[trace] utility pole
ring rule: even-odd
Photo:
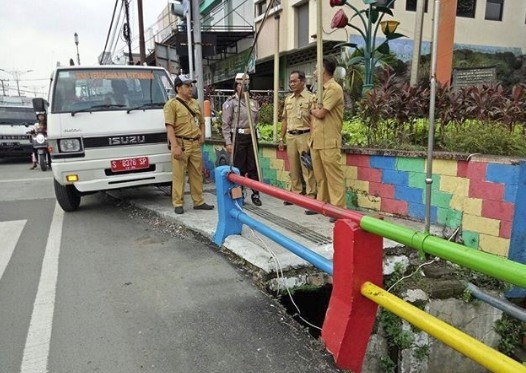
[[[137,4],[138,8],[139,33],[140,61],[141,65],[145,63],[146,58],[145,49],[144,29],[143,18],[143,7],[142,0],[138,0]]]
[[[124,25],[123,30],[123,35],[127,42],[128,45],[129,55],[128,65],[133,65],[133,61],[131,43],[131,32],[129,16],[129,0],[123,0],[125,6],[125,10],[126,22]]]
[[[197,83],[198,100],[201,108],[204,106],[204,85],[203,72],[202,51],[201,28],[200,14],[199,7],[199,1],[191,1],[192,5],[193,31],[194,40],[195,60],[195,68]]]
[[[74,35],[74,41],[76,46],[77,58],[78,65],[80,66],[80,58],[78,46],[79,44],[79,40],[77,32],[75,32]]]
[[[2,83],[2,89],[4,97],[6,94],[5,95],[5,90],[4,81],[8,81],[6,82],[10,81],[6,79],[0,79],[1,85]]]
[[[414,37],[413,50],[411,66],[410,81],[411,86],[416,86],[418,81],[418,73],[420,60],[422,39],[422,33],[424,16],[426,0],[417,0]]]

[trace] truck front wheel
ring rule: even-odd
[[[80,204],[81,198],[80,194],[73,185],[62,185],[55,180],[54,181],[54,187],[56,199],[63,210],[67,212],[71,212],[77,210]]]

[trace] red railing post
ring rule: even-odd
[[[361,295],[361,286],[365,281],[369,281],[381,287],[383,280],[382,266],[383,250],[383,237],[363,231],[357,222],[343,219],[336,222],[334,230],[333,245],[334,249],[333,266],[333,288],[322,330],[322,337],[329,352],[333,355],[336,364],[339,368],[360,372],[368,343],[376,317],[377,304]]]

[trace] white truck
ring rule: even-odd
[[[89,67],[58,67],[53,74],[49,95],[48,128],[48,138],[51,155],[55,195],[59,204],[64,211],[74,211],[79,207],[82,195],[98,191],[156,184],[167,184],[171,182],[171,157],[168,149],[163,112],[164,103],[175,94],[172,81],[164,68],[149,66],[109,65]],[[42,111],[47,103],[43,100],[34,100],[35,111]]]
[[[27,157],[28,162],[30,162],[33,149],[31,138],[27,133],[32,125],[36,122],[35,112],[31,103],[31,99],[25,97],[11,96],[0,96],[0,158],[7,157]]]

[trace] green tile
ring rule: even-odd
[[[471,248],[478,249],[479,245],[479,234],[475,232],[467,231],[463,231],[462,234],[462,238],[464,242],[464,245]]]
[[[450,228],[456,228],[460,227],[461,223],[462,216],[462,212],[457,210],[439,207],[437,209],[437,220],[438,224],[444,225]]]
[[[446,208],[446,209],[450,207],[450,202],[452,198],[452,194],[446,192],[442,192],[437,190],[432,189],[431,198],[431,202],[432,206],[438,206],[436,207]],[[423,202],[425,202],[425,194],[424,192]]]
[[[426,185],[425,181],[426,179],[426,174],[422,172],[409,172],[408,181],[408,185],[411,187],[424,189],[425,191]],[[431,190],[439,190],[440,179],[440,175],[433,175],[432,178],[433,181]]]
[[[403,171],[416,172],[420,172],[420,173],[424,172],[425,160],[420,158],[412,158],[398,157],[396,161],[396,170]]]

